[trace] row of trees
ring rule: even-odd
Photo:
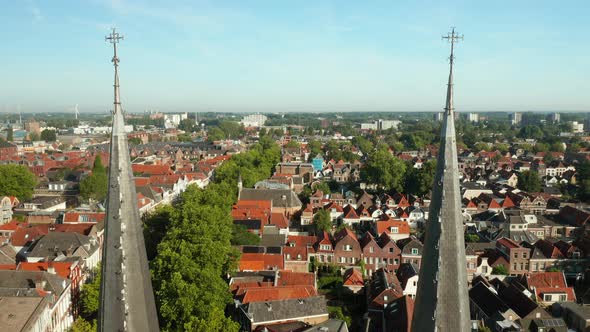
[[[269,176],[274,166],[280,158],[280,149],[269,137],[262,140],[246,153],[235,155],[217,169],[214,182],[204,189],[192,185],[182,194],[181,199],[172,206],[163,206],[146,219],[144,232],[151,268],[153,285],[160,316],[160,325],[164,331],[192,330],[197,331],[237,331],[240,326],[225,315],[226,306],[231,303],[231,294],[223,277],[235,269],[240,253],[230,245],[256,242],[242,227],[232,225],[231,208],[237,198],[237,181],[241,174],[245,186],[251,186],[256,182]]]

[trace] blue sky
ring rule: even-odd
[[[23,111],[63,111],[78,103],[81,111],[105,111],[112,106],[112,50],[103,39],[113,25],[126,37],[120,46],[120,74],[123,105],[128,111],[137,112],[147,109],[171,111],[437,111],[443,108],[447,73],[448,44],[439,38],[453,26],[466,37],[457,49],[456,86],[456,108],[460,111],[559,110],[590,111],[590,37],[589,1],[439,1],[394,0],[378,1],[298,1],[276,0],[257,1],[65,0],[6,0],[0,12],[2,45],[1,49],[0,111],[14,111],[19,104]]]

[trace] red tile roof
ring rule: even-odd
[[[346,286],[362,286],[364,285],[364,281],[362,275],[362,273],[358,270],[353,268],[349,268],[351,269],[346,270],[344,276],[343,275],[344,280],[343,284]]]
[[[241,298],[241,302],[244,304],[254,302],[263,302],[288,299],[302,299],[317,295],[316,289],[312,286],[278,286],[276,287],[261,287],[242,289],[238,290],[236,296]]]
[[[34,262],[36,263],[28,262],[22,262],[18,264],[16,269],[26,271],[48,271],[49,265],[50,263],[55,270],[56,274],[66,279],[70,278],[72,265],[72,262]]]
[[[396,234],[405,234],[409,235],[410,233],[410,228],[408,223],[404,221],[400,220],[389,220],[385,221],[378,221],[375,223],[378,235],[380,235],[385,232],[385,233],[390,234],[391,232],[391,227],[398,227],[398,233]]]
[[[567,294],[568,300],[575,302],[576,300],[575,294],[573,288],[568,287],[563,272],[541,272],[537,273],[532,273],[526,276],[526,280],[529,288],[535,291],[539,301],[543,300],[542,293],[548,293],[563,292]]]
[[[277,281],[277,286],[293,286],[297,285],[302,286],[315,286],[315,274],[306,272],[295,272],[287,270],[282,270],[278,272]]]
[[[83,217],[88,220],[83,222],[90,222],[95,223],[99,222],[104,221],[105,217],[106,217],[106,213],[102,212],[67,212],[64,214],[63,221],[65,223],[76,223],[81,222]]]
[[[277,226],[280,229],[287,229],[289,226],[289,219],[282,213],[271,213],[271,216],[269,224],[273,224]]]
[[[173,174],[173,171],[171,170],[169,165],[148,165],[136,164],[132,164],[132,171],[135,173],[140,173],[154,175],[162,175]]]
[[[251,253],[243,253],[240,258],[239,267],[240,271],[248,270],[253,271],[269,270],[280,269],[284,269],[284,264],[283,255],[279,254],[252,253]]]
[[[512,240],[507,238],[502,238],[498,240],[497,239],[497,244],[501,244],[505,247],[509,249],[516,248],[520,248],[520,245]]]

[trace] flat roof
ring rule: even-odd
[[[0,331],[22,331],[26,326],[30,319],[32,324],[35,320],[34,315],[39,315],[41,310],[41,306],[44,302],[44,297],[0,297]]]

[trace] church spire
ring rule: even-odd
[[[463,37],[456,34],[453,27],[453,31],[443,38],[448,39],[451,45],[450,68],[445,109],[441,131],[441,139],[438,156],[429,215],[429,219],[426,225],[424,243],[412,326],[412,331],[463,332],[471,331],[468,292],[462,211],[459,182],[459,177],[454,120],[453,87],[454,44]]]
[[[113,29],[112,33],[105,38],[113,44],[114,54],[112,61],[115,69],[114,86],[114,110],[110,145],[109,180],[104,238],[102,257],[102,269],[98,331],[159,331],[158,321],[147,258],[141,222],[137,205],[137,198],[130,160],[127,137],[124,127],[124,119],[121,108],[119,90],[117,43],[123,38]]]

